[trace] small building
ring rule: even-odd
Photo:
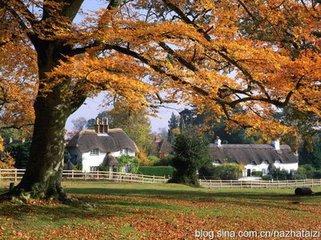
[[[296,171],[298,168],[298,156],[291,150],[290,146],[286,145],[281,145],[279,140],[273,142],[273,144],[221,144],[221,140],[219,138],[214,144],[210,144],[210,156],[214,165],[217,165],[227,163],[234,163],[242,165],[244,168],[243,173],[243,177],[248,177],[252,176],[252,172],[256,171],[260,171],[264,175],[268,174],[269,166],[273,166],[282,170],[286,170],[287,172]]]
[[[86,172],[98,170],[98,166],[105,161],[109,167],[109,169],[114,169],[117,165],[117,157],[124,155],[135,156],[138,151],[138,149],[135,143],[123,130],[119,128],[109,129],[108,122],[107,118],[100,119],[96,118],[95,129],[86,129],[81,131],[74,136],[67,144],[66,148],[69,153],[70,157],[70,161],[73,165],[80,164],[82,167],[82,171]]]
[[[154,142],[154,149],[155,155],[156,155],[161,159],[165,158],[173,152],[173,149],[171,143],[165,138],[156,138]]]

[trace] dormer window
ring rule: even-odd
[[[94,148],[96,149],[92,149],[90,152],[90,155],[99,155],[99,149],[98,148]]]

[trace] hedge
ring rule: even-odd
[[[174,168],[170,166],[140,166],[138,169],[137,173],[140,174],[148,175],[163,176],[172,176],[173,172],[174,172]]]
[[[231,163],[226,163],[228,164],[216,165],[217,166],[209,165],[203,166],[199,171],[199,177],[201,178],[219,180],[235,180],[239,179],[242,175],[242,168],[240,165]]]

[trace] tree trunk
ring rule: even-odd
[[[63,193],[61,185],[61,175],[63,167],[64,151],[64,129],[65,123],[69,115],[69,112],[64,104],[60,103],[52,94],[46,97],[39,96],[35,103],[35,114],[36,116],[30,154],[30,159],[28,163],[25,175],[15,190],[29,192],[33,198],[58,197]]]
[[[75,104],[72,100],[68,83],[68,78],[61,81],[53,86],[49,91],[45,91],[46,83],[53,83],[54,79],[48,79],[46,73],[52,71],[53,68],[57,66],[63,55],[61,48],[57,48],[57,46],[47,42],[38,43],[37,47],[39,74],[39,88],[35,103],[34,102],[35,120],[30,155],[30,159],[27,165],[26,172],[21,181],[9,194],[16,196],[28,195],[32,198],[50,198],[65,199],[66,196],[61,185],[62,173],[64,162],[64,155],[65,141],[64,139],[65,131],[64,127],[68,116],[82,104],[82,101],[79,101]]]

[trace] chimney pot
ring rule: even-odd
[[[274,146],[275,150],[278,150],[276,151],[280,150],[280,139],[275,139],[277,140],[274,140],[272,145]]]
[[[221,147],[221,139],[218,137],[217,136],[215,143],[218,147]]]

